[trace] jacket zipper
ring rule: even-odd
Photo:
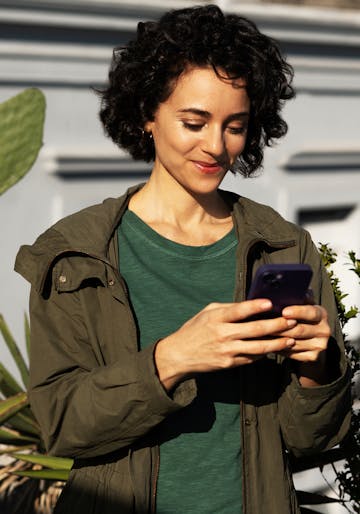
[[[237,273],[237,282],[234,297],[234,301],[242,301],[246,299],[247,275],[247,268],[246,264],[247,258],[252,247],[261,242],[264,242],[270,246],[279,249],[289,247],[295,244],[295,240],[273,243],[262,238],[255,238],[249,242],[243,254],[242,271]],[[245,429],[246,431],[245,422],[245,409],[244,402],[240,399],[240,423],[242,447],[242,452],[241,456],[242,464],[242,500],[243,510],[242,514],[247,514],[247,498],[246,475],[246,458]],[[244,385],[244,377],[242,377],[242,388]]]
[[[243,401],[240,401],[240,414],[241,418],[240,420],[241,430],[242,450],[241,454],[242,462],[242,514],[246,514],[247,510],[247,503],[246,484],[245,471],[246,467],[245,456],[245,427],[244,418],[245,412],[244,405]]]
[[[153,471],[152,475],[151,486],[151,507],[150,512],[151,514],[155,514],[156,512],[156,506],[157,486],[159,473],[160,463],[160,450],[159,446],[155,446],[156,454],[156,460]]]
[[[237,271],[237,281],[234,296],[234,301],[244,301],[246,294],[246,282],[247,276],[246,261],[250,250],[253,246],[262,241],[262,239],[258,238],[252,240],[245,249],[243,262],[240,262],[242,271]],[[246,467],[245,458],[245,413],[244,402],[240,399],[240,425],[242,448],[241,456],[242,466],[242,482],[241,486],[242,492],[242,514],[246,514],[247,508],[246,480],[245,471]],[[240,373],[241,381],[241,387],[243,387],[244,381],[244,377]]]

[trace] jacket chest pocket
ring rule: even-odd
[[[67,293],[73,292],[85,287],[95,287],[99,285],[105,286],[107,284],[106,277],[106,267],[103,262],[89,258],[85,258],[81,255],[74,255],[69,257],[62,259],[54,266],[53,277],[54,285],[57,292],[62,293],[62,292]]]

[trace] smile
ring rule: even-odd
[[[210,163],[199,161],[193,161],[195,165],[202,173],[207,174],[216,174],[224,170],[223,166],[218,163],[219,162]]]

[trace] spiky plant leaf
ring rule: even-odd
[[[0,401],[0,425],[4,424],[10,418],[20,411],[24,406],[28,404],[27,394],[24,392]]]
[[[56,480],[66,481],[68,479],[70,471],[66,469],[65,470],[57,469],[44,469],[40,470],[31,470],[27,471],[13,472],[15,475],[25,477],[37,479]]]
[[[17,452],[27,450],[33,450],[34,446],[33,444],[31,445],[14,446],[8,445],[3,447],[3,449],[0,449],[0,456],[3,455],[10,455]]]
[[[47,455],[35,454],[13,453],[12,456],[16,458],[25,462],[29,462],[33,464],[38,464],[44,467],[51,469],[70,470],[73,464],[73,460],[71,459],[51,456]]]
[[[40,430],[39,426],[34,417],[26,414],[24,412],[25,409],[23,409],[14,416],[8,419],[7,425],[12,428],[20,432],[35,436],[40,440],[41,435],[40,434]],[[28,413],[32,414],[31,410],[27,409]]]
[[[30,328],[29,319],[26,313],[24,315],[24,326],[25,338],[26,348],[28,360],[30,360]]]
[[[10,331],[7,324],[4,319],[0,313],[0,330],[7,346],[16,364],[21,376],[23,383],[26,389],[28,387],[29,377],[29,372],[28,367],[15,340]]]
[[[37,444],[39,439],[29,436],[23,435],[18,431],[2,426],[0,429],[0,444],[23,445],[23,444],[27,445],[32,443]]]
[[[0,361],[0,391],[5,397],[9,397],[14,395],[20,393],[24,392],[23,388],[20,385],[10,372],[9,372]]]
[[[44,119],[45,117],[45,98],[42,92],[34,88],[26,90],[14,97],[1,104],[0,105],[0,195],[24,176],[34,163],[42,145]]]

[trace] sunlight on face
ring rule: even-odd
[[[211,67],[207,68],[191,68],[180,76],[172,93],[166,101],[160,104],[152,121],[146,123],[145,129],[152,132],[154,140],[156,156],[153,170],[153,174],[162,180],[171,182],[176,181],[180,186],[196,193],[208,193],[216,190],[226,173],[243,150],[246,142],[247,128],[250,110],[250,104],[245,85],[245,81],[241,79],[229,80],[219,78]]]

